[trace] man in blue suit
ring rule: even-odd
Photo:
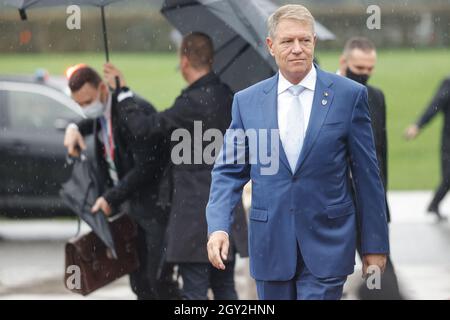
[[[376,156],[369,112],[366,88],[348,79],[320,70],[313,62],[315,43],[314,18],[306,8],[300,5],[289,5],[279,8],[269,19],[269,35],[267,45],[279,68],[276,75],[236,94],[233,101],[232,122],[223,146],[224,153],[230,154],[229,149],[245,150],[245,157],[232,161],[218,161],[213,169],[210,197],[207,209],[208,232],[209,236],[208,251],[210,261],[217,269],[224,269],[229,246],[228,235],[234,207],[241,197],[242,188],[248,181],[252,180],[252,204],[249,227],[250,263],[251,274],[256,279],[259,299],[340,299],[347,276],[354,271],[357,228],[361,233],[361,245],[363,256],[363,274],[367,275],[372,270],[383,272],[389,250],[385,198]],[[278,154],[279,166],[275,173],[267,169],[250,143],[253,132],[270,132],[269,157]],[[237,131],[246,133],[246,139],[229,138]],[[351,174],[355,185],[355,200],[352,196],[349,180]],[[355,201],[361,212],[356,216]]]

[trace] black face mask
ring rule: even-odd
[[[366,86],[369,79],[369,75],[363,74],[360,75],[355,73],[351,71],[349,67],[347,67],[346,72],[346,77],[359,83],[365,86]]]

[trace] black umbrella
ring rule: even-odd
[[[267,50],[265,42],[267,35],[267,18],[279,7],[268,0],[165,0],[161,10],[162,14],[168,19],[170,23],[184,35],[196,31],[208,34],[214,42],[215,54],[214,70],[221,78],[227,84],[236,92],[273,75],[278,69],[274,60]],[[320,40],[330,40],[335,38],[333,34],[320,24],[316,22],[316,34]]]
[[[84,153],[78,158],[69,158],[73,164],[72,175],[68,181],[62,185],[60,195],[64,203],[76,214],[91,227],[93,231],[111,251],[113,257],[117,260],[117,255],[112,235],[107,217],[101,212],[91,213],[91,209],[95,202],[99,196],[99,182],[92,164]]]
[[[101,11],[102,26],[106,61],[109,62],[109,51],[107,37],[107,33],[105,15],[104,7],[112,3],[120,1],[122,0],[5,0],[5,3],[10,5],[19,9],[19,12],[22,20],[27,20],[26,10],[27,8],[44,7],[60,6],[65,5],[67,6],[72,5],[88,5],[92,6],[99,7]]]

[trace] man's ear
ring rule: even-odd
[[[108,90],[108,88],[107,84],[103,81],[101,83],[100,81],[99,89],[102,91],[100,92],[104,92]]]
[[[108,99],[109,89],[108,85],[103,81],[102,81],[99,86],[100,94],[101,99],[103,103],[106,103],[107,99]]]
[[[269,37],[267,37],[266,40],[266,44],[268,48],[269,53],[273,56],[275,56],[273,49],[273,40]]]
[[[341,74],[341,75],[346,76],[345,71],[347,67],[347,60],[345,56],[343,55],[341,55],[339,59],[339,66],[341,67],[339,67]]]
[[[189,61],[188,57],[184,55],[182,55],[180,59],[180,69],[183,70],[184,70],[189,67],[190,62]]]

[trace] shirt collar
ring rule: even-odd
[[[313,91],[315,91],[316,82],[317,78],[317,72],[315,66],[313,65],[311,69],[304,79],[298,84],[307,89]],[[285,78],[281,72],[279,72],[278,90],[278,94],[280,94],[284,92],[294,85]]]
[[[108,121],[111,117],[112,103],[112,96],[111,92],[108,92],[108,98],[105,110],[104,111],[104,116]]]

